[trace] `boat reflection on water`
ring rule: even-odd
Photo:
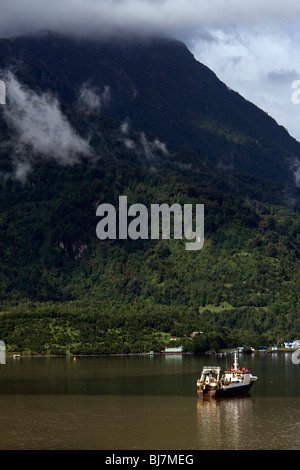
[[[219,398],[218,400],[212,400],[208,398],[197,398],[197,427],[198,449],[233,450],[246,448],[251,430],[249,427],[252,417],[252,408],[253,400],[251,396],[245,397],[238,396],[234,397]]]

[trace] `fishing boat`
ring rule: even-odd
[[[257,379],[258,377],[252,375],[248,369],[239,367],[238,362],[238,354],[236,350],[234,353],[234,366],[227,370],[221,375],[221,368],[214,366],[205,366],[202,371],[201,377],[197,381],[197,393],[199,397],[224,397],[238,395],[243,395],[247,394]]]

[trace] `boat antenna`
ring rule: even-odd
[[[238,368],[238,355],[236,350],[235,349],[234,356],[234,369],[237,370]]]

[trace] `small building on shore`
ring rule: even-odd
[[[284,344],[285,348],[290,348],[295,349],[300,348],[300,340],[296,340],[292,341],[285,341]]]

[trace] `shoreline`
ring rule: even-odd
[[[204,353],[200,353],[186,352],[174,354],[166,354],[157,352],[152,354],[146,353],[114,353],[92,354],[59,354],[55,355],[39,354],[24,354],[20,353],[16,354],[7,354],[6,358],[16,359],[25,358],[64,358],[97,357],[119,357],[142,356],[146,356],[150,357],[157,356],[205,356],[209,355],[216,356],[225,356],[232,355],[232,351],[224,352],[212,352],[208,351]],[[285,354],[291,354],[299,348],[280,348],[276,350],[255,350],[249,353],[240,351],[239,354],[247,356],[251,356],[253,354],[272,354],[276,353]]]

